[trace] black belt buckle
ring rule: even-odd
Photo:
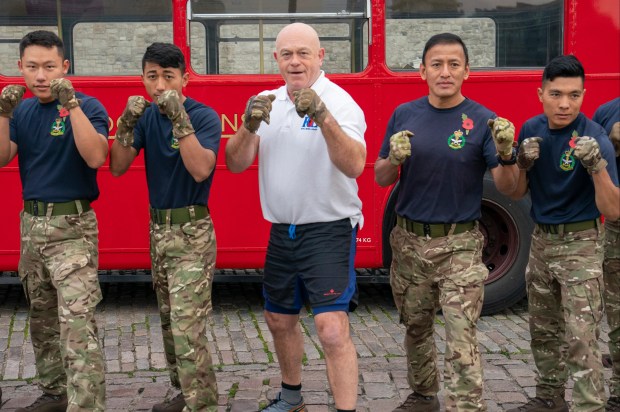
[[[423,232],[425,236],[429,236],[431,235],[431,231],[430,224],[426,223],[424,223],[423,226]]]

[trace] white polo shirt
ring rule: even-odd
[[[261,204],[264,218],[273,223],[302,224],[333,221],[350,217],[353,228],[358,223],[362,228],[363,218],[356,180],[343,174],[330,160],[326,143],[319,127],[311,121],[309,117],[302,118],[297,114],[294,104],[288,96],[286,85],[275,90],[262,92],[261,94],[274,94],[276,98],[272,105],[269,125],[263,122],[257,132],[260,137],[259,154],[259,187]],[[348,93],[325,77],[324,71],[312,86],[346,134],[365,145],[364,136],[366,125],[363,112]]]

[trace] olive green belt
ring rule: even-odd
[[[191,221],[206,218],[209,214],[208,207],[203,205],[192,205],[192,206],[170,209],[155,209],[151,208],[150,211],[151,220],[157,224],[166,224],[167,222],[170,224],[183,224]]]
[[[432,224],[413,221],[397,215],[397,225],[410,232],[420,236],[439,237],[448,236],[453,226],[454,228],[451,234],[459,234],[470,230],[475,227],[476,222],[474,221],[452,224],[446,223]]]
[[[574,222],[570,223],[560,224],[537,224],[540,230],[548,234],[556,234],[572,232],[577,232],[595,228],[597,227],[597,220],[588,220],[586,221]]]
[[[33,200],[24,200],[24,211],[34,216],[46,216],[49,208],[51,208],[51,216],[69,215],[81,213],[78,209],[78,202],[81,206],[82,212],[86,212],[91,210],[90,201],[81,199],[67,202],[45,202]]]

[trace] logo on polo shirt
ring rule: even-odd
[[[316,130],[318,129],[318,125],[312,120],[310,116],[306,115],[303,120],[302,127],[301,125],[301,130]]]

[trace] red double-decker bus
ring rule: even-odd
[[[366,225],[358,233],[356,267],[373,269],[389,266],[391,254],[387,237],[395,223],[394,204],[399,185],[384,189],[375,184],[373,169],[389,117],[396,105],[427,94],[427,86],[418,73],[423,45],[432,34],[449,31],[460,35],[469,47],[472,73],[464,85],[464,94],[519,125],[542,110],[536,94],[544,65],[556,55],[573,53],[585,64],[587,93],[582,111],[591,116],[597,106],[620,94],[620,7],[617,0],[340,0],[311,1],[287,0],[3,0],[0,16],[0,86],[23,82],[17,68],[19,39],[33,29],[49,29],[62,36],[71,65],[69,76],[76,89],[98,98],[109,111],[112,138],[128,95],[146,95],[140,78],[142,54],[153,41],[175,42],[183,51],[189,64],[190,79],[186,94],[214,108],[222,117],[222,141],[209,205],[215,224],[218,243],[217,267],[224,268],[260,268],[263,263],[269,228],[259,209],[257,165],[236,176],[225,169],[224,143],[241,125],[246,98],[265,89],[274,89],[282,84],[273,55],[275,37],[280,28],[295,20],[314,25],[327,52],[323,68],[332,80],[346,89],[364,110],[368,127],[366,134],[368,157],[364,173],[358,178]],[[139,157],[123,178],[113,178],[106,164],[98,174],[101,196],[93,205],[100,222],[100,269],[149,269],[150,263],[148,248],[148,199],[143,159]],[[497,193],[491,180],[486,179],[481,226],[487,240],[483,259],[491,272],[486,284],[484,312],[488,313],[504,308],[524,297],[524,275],[532,226],[528,200],[514,202]],[[19,257],[19,213],[23,203],[16,159],[0,171],[1,200],[0,205],[0,271],[16,271]],[[380,282],[387,281],[384,270],[369,280]]]

